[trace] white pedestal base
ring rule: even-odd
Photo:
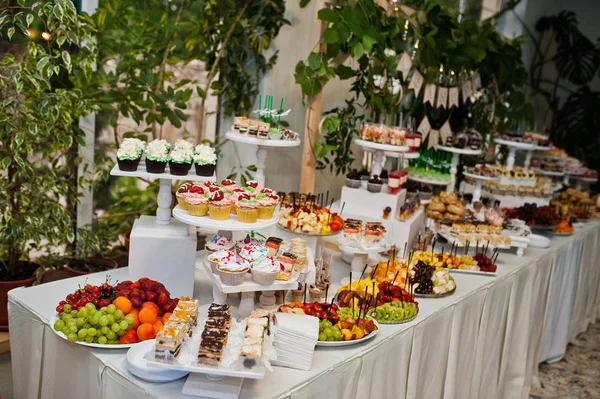
[[[134,222],[132,231],[129,258],[129,277],[132,281],[143,277],[147,277],[162,282],[170,292],[172,297],[185,296],[193,296],[195,264],[197,240],[194,229],[173,219],[169,225],[160,225],[156,223],[156,217],[142,216]]]
[[[384,208],[389,206],[392,210],[390,218],[398,216],[401,207],[404,203],[406,198],[406,190],[402,189],[396,194],[382,193],[373,193],[363,189],[356,189],[345,186],[342,189],[341,201],[335,203],[339,206],[332,206],[332,210],[339,212],[341,205],[345,203],[343,215],[346,219],[348,214],[358,214],[363,215],[369,218],[374,218],[378,219],[382,218]]]
[[[240,394],[244,379],[243,378],[229,377],[222,377],[221,379],[214,381],[208,380],[209,376],[207,375],[195,373],[191,373],[187,378],[182,390],[182,394],[192,396],[215,399],[237,399]]]

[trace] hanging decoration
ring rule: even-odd
[[[417,129],[418,132],[422,133],[423,137],[423,141],[426,138],[431,129],[431,126],[428,118],[426,114],[425,116],[419,125]]]
[[[438,87],[437,99],[436,103],[436,107],[440,108],[447,108],[448,96],[449,89],[446,87]]]
[[[477,91],[482,88],[481,77],[479,73],[480,72],[474,72],[472,76],[472,89],[474,92]]]
[[[432,106],[435,106],[435,98],[437,86],[436,85],[432,83],[433,84],[427,84],[425,88],[423,100],[424,105],[425,104],[429,102]]]
[[[416,97],[419,95],[424,79],[421,73],[415,68],[412,75],[408,88],[413,90],[415,91],[415,95]]]
[[[406,51],[404,51],[401,57],[397,67],[397,70],[401,72],[403,80],[406,80],[410,71],[412,67],[412,61],[409,55]]]
[[[451,87],[450,89],[449,87],[448,98],[448,109],[450,109],[454,107],[458,108],[459,104],[459,88],[457,87]]]
[[[472,81],[468,79],[462,83],[462,88],[461,86],[462,92],[463,102],[465,103],[470,99],[472,92]]]
[[[446,121],[442,126],[440,129],[440,136],[444,145],[446,144],[446,140],[451,136],[452,136],[452,132],[449,121]]]

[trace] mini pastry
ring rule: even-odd
[[[222,262],[217,265],[217,272],[219,275],[223,284],[235,286],[242,284],[249,269],[248,263],[244,262],[242,264],[235,262]]]
[[[456,204],[451,204],[446,207],[446,209],[447,211],[456,215],[461,216],[464,214],[464,207],[460,206]]]
[[[212,176],[215,172],[217,161],[217,157],[214,148],[206,145],[199,145],[195,147],[195,152],[193,158],[195,166],[196,174],[200,176]]]
[[[237,187],[236,182],[233,180],[229,179],[225,179],[221,181],[221,183],[223,190],[229,193],[232,193]]]
[[[258,213],[258,219],[267,220],[272,219],[276,206],[279,202],[279,196],[273,192],[267,193],[262,193],[262,192],[255,197],[259,204]]]
[[[444,216],[443,215],[441,212],[428,210],[426,213],[429,218],[434,219],[440,219]]]
[[[203,188],[199,186],[192,186],[188,194],[185,201],[186,202],[189,214],[193,216],[206,216],[208,213],[208,208],[209,194],[204,192]]]
[[[230,263],[237,263],[237,258],[234,252],[226,249],[222,249],[220,250],[209,254],[207,258],[211,265],[211,270],[212,268],[213,273],[217,273],[217,266],[221,263],[225,264]]]
[[[273,284],[277,275],[281,270],[281,266],[280,262],[271,256],[266,255],[259,258],[253,262],[251,270],[253,281],[261,285],[269,285]]]
[[[178,189],[175,194],[179,207],[183,210],[187,210],[187,204],[185,200],[186,199],[190,189],[193,185],[194,184],[190,182],[186,182],[181,185]]]
[[[250,137],[257,138],[259,126],[260,121],[252,120],[249,122],[248,131],[248,136]]]
[[[245,245],[252,244],[262,245],[264,241],[261,240],[257,238],[251,237],[248,233],[245,238],[241,240],[236,241],[235,248],[238,254],[239,254],[242,249]]]
[[[297,258],[294,254],[288,252],[284,252],[278,259],[281,264],[282,269],[277,275],[276,280],[282,280],[286,281],[290,278],[293,268],[294,270],[294,264]]]
[[[144,148],[145,144],[141,140],[132,138],[126,138],[121,144],[117,152],[117,161],[120,170],[132,172],[137,170]]]
[[[257,221],[259,210],[259,203],[256,199],[252,199],[248,194],[240,194],[237,198],[236,205],[235,203],[237,217],[239,222],[244,223],[254,223]]]
[[[266,256],[268,254],[268,250],[263,246],[259,244],[252,243],[244,245],[238,253],[239,256],[251,264],[255,261],[262,257]]]
[[[191,168],[192,164],[192,155],[185,150],[179,149],[173,149],[169,155],[169,168],[172,175],[180,176],[184,176],[188,173]]]
[[[269,237],[266,242],[265,245],[267,249],[270,256],[276,256],[283,241],[281,238],[275,237]]]
[[[168,160],[170,146],[166,140],[162,140],[156,139],[151,142],[147,145],[146,152],[146,168],[147,172],[152,173],[164,173]]]

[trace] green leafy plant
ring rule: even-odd
[[[318,12],[319,19],[326,25],[320,42],[304,61],[299,62],[295,69],[295,78],[305,97],[311,99],[320,94],[325,84],[333,78],[352,79],[352,100],[347,103],[347,107],[359,107],[354,113],[366,115],[364,119],[392,124],[403,123],[401,116],[410,116],[418,123],[427,114],[434,128],[438,128],[448,119],[454,132],[474,128],[484,134],[510,129],[513,120],[532,119],[532,109],[523,91],[528,76],[521,60],[521,40],[507,41],[495,31],[496,20],[506,9],[494,17],[480,23],[468,18],[458,23],[456,11],[435,0],[415,0],[403,2],[403,7],[382,7],[379,1],[370,0],[344,1],[334,3]],[[397,69],[401,55],[406,50],[413,59],[413,65],[421,71],[426,83],[458,84],[460,79],[470,77],[469,72],[479,71],[483,88],[476,99],[453,109],[433,108],[414,96],[408,89],[408,83]],[[315,146],[315,155],[319,160],[318,167],[334,163],[338,174],[347,170],[351,157],[350,147],[344,145],[345,140],[331,141],[336,136],[329,131]],[[340,124],[346,130],[337,134],[357,134],[358,128]],[[402,84],[404,96],[390,88]],[[354,59],[355,69],[343,64],[350,58]],[[518,2],[510,2],[507,7],[515,7]],[[338,169],[338,164],[347,166]]]
[[[0,148],[0,207],[2,214],[0,221],[0,256],[6,269],[6,277],[19,277],[21,262],[30,259],[29,252],[46,247],[56,246],[75,241],[75,233],[72,228],[73,215],[62,203],[62,195],[73,192],[77,201],[78,189],[87,185],[90,179],[83,176],[73,184],[71,161],[78,162],[77,153],[72,151],[74,143],[85,144],[84,134],[76,124],[79,117],[86,115],[96,109],[94,102],[87,100],[81,91],[61,84],[84,80],[91,76],[96,49],[92,37],[94,30],[84,17],[78,16],[73,3],[67,0],[34,2],[31,7],[25,7],[22,0],[17,7],[0,0],[0,34],[2,38],[27,44],[21,59],[6,53],[0,60]],[[42,36],[33,28],[34,24],[42,26],[46,35]]]

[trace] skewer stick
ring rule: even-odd
[[[305,283],[304,288],[304,292],[303,297],[305,305],[306,303],[306,299],[307,285],[309,284]]]
[[[368,267],[368,264],[365,264],[365,267],[364,267],[362,272],[359,278],[359,281],[363,279],[362,278],[365,272],[367,267]]]

